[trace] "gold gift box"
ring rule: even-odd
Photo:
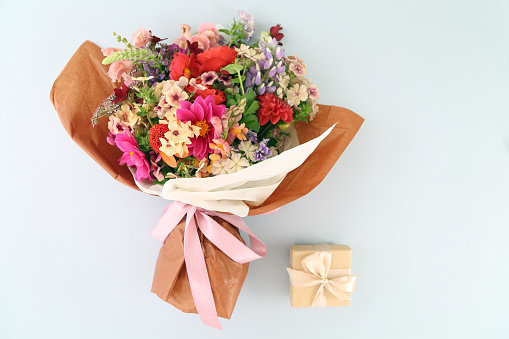
[[[290,287],[289,292],[291,305],[293,308],[310,307],[319,287],[320,286],[300,287],[293,286],[290,282]],[[332,254],[331,265],[330,269],[345,269],[345,274],[350,276],[351,264],[351,248],[346,245],[329,245]],[[303,271],[304,271],[301,261],[306,257],[316,252],[314,245],[292,245],[290,248],[290,268]],[[340,300],[326,289],[325,288],[325,293],[327,301],[327,307],[342,306],[350,306],[350,300]],[[346,295],[350,295],[348,291]]]

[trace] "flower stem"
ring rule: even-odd
[[[245,95],[245,93],[242,81],[242,77],[240,71],[237,71],[237,74],[239,78],[239,83],[242,93],[242,95]]]

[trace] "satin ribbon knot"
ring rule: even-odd
[[[198,233],[198,229],[218,248],[234,261],[243,264],[264,257],[266,253],[265,245],[255,236],[241,217],[204,209],[177,201],[175,201],[166,207],[161,218],[151,233],[151,235],[163,244],[168,236],[177,225],[186,217],[186,224],[184,234],[184,257],[192,295],[198,313],[204,324],[222,330],[217,314],[204,257]],[[250,239],[251,249],[245,245],[213,219],[213,215],[219,217],[248,234]]]
[[[312,302],[311,307],[327,307],[327,301],[324,289],[326,289],[330,292],[337,298],[341,300],[351,300],[350,296],[346,293],[353,292],[357,277],[350,275],[350,269],[331,269],[332,252],[327,244],[315,245],[315,252],[304,258],[301,262],[303,270],[296,270],[291,268],[287,268],[292,285],[298,287],[304,287],[319,286]]]

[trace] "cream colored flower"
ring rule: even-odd
[[[214,161],[212,164],[211,173],[214,175],[219,175],[226,174],[228,173],[225,167],[227,159],[219,159],[221,160]]]
[[[208,88],[204,86],[203,85],[199,84],[196,83],[196,79],[194,78],[193,77],[190,81],[190,85],[194,87],[198,90],[204,90]]]
[[[257,61],[263,58],[263,54],[255,49],[251,47],[244,44],[242,44],[239,49],[236,46],[235,50],[238,52],[238,56],[242,56],[253,61]]]
[[[181,125],[183,130],[185,130],[189,138],[196,137],[200,135],[201,128],[198,126],[192,124],[191,121],[188,121],[184,123],[180,122]]]
[[[152,88],[154,92],[154,96],[157,98],[160,98],[161,96],[162,91],[165,81],[161,82],[159,82],[153,85]]]
[[[287,95],[287,99],[288,103],[292,106],[297,106],[299,105],[301,101],[303,101],[307,100],[308,96],[307,90],[306,86],[297,84],[295,84],[292,88],[288,90]]]
[[[131,127],[132,128],[139,122],[140,118],[137,114],[135,114],[127,104],[122,104],[121,109],[116,111],[115,115],[121,122]]]
[[[179,157],[183,157],[184,155],[188,154],[188,149],[187,145],[179,143],[176,144],[163,138],[159,138],[162,146],[158,149],[164,153],[168,156],[170,157],[176,155]]]
[[[254,160],[255,156],[255,152],[259,149],[249,141],[241,141],[238,147],[240,151],[244,152],[246,157],[252,161],[256,161]]]
[[[191,144],[190,137],[194,137],[194,134],[190,133],[190,130],[182,127],[179,121],[175,120],[173,121],[169,121],[168,126],[169,131],[164,134],[164,137],[171,143],[175,145],[178,144]]]
[[[180,77],[180,78],[178,82],[175,82],[175,85],[179,86],[180,88],[184,88],[189,85],[189,79],[184,76]]]
[[[246,158],[242,157],[240,153],[232,153],[231,157],[227,159],[226,160],[225,168],[228,173],[234,173],[239,171],[250,166],[249,162]]]
[[[185,100],[189,98],[188,94],[179,87],[177,86],[172,86],[172,88],[168,91],[167,91],[165,95],[166,103],[171,106],[177,108],[177,109],[181,107],[180,102],[180,101]]]
[[[164,118],[168,121],[160,121],[160,123],[166,123],[171,121],[175,121],[177,120],[176,115],[177,108],[176,107],[172,107],[164,114]]]

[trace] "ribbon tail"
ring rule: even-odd
[[[198,211],[196,215],[198,226],[204,235],[216,246],[233,260],[241,264],[253,261],[262,257],[260,254],[252,250],[234,236],[209,216]],[[235,224],[231,223],[233,226],[237,226]]]
[[[196,207],[192,206],[187,213],[186,224],[186,231],[184,237],[184,250],[185,262],[193,298],[198,314],[205,325],[222,330],[222,328],[218,318],[206,265],[198,234],[194,215],[196,211]]]
[[[338,289],[333,287],[329,285],[327,285],[326,288],[338,299],[343,301],[350,300],[351,300],[351,297],[343,290]]]
[[[327,306],[327,302],[326,297],[324,291],[324,286],[325,285],[321,284],[318,289],[316,293],[315,297],[311,305],[311,307],[325,307]]]
[[[262,258],[266,255],[266,248],[262,241],[253,233],[245,222],[241,217],[234,215],[229,215],[221,213],[213,212],[208,215],[214,215],[219,217],[241,230],[249,235],[251,250]]]

